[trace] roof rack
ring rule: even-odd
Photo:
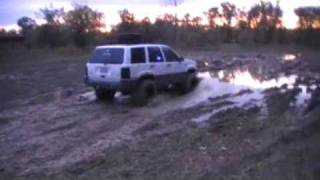
[[[137,44],[144,43],[142,37],[142,35],[138,33],[119,33],[117,36],[118,45],[119,44]]]
[[[106,38],[103,44],[123,44],[127,45],[134,44],[141,44],[146,42],[143,39],[141,34],[137,33],[118,33],[113,35],[112,35]]]

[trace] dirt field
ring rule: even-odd
[[[138,179],[142,180],[157,179],[197,179],[201,180],[214,179],[286,179],[290,180],[299,179],[316,180],[320,178],[320,51],[296,47],[259,47],[243,48],[229,45],[206,50],[180,50],[184,56],[196,60],[199,68],[199,85],[190,93],[181,97],[172,91],[162,92],[146,106],[141,108],[132,107],[129,102],[129,98],[118,93],[114,102],[105,102],[97,101],[92,90],[83,84],[84,65],[90,51],[73,49],[39,50],[18,50],[0,53],[0,175],[0,179],[117,179]]]

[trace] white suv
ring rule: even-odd
[[[185,93],[191,90],[196,81],[196,65],[194,61],[180,57],[168,46],[159,44],[158,44],[138,44],[134,45],[118,45],[98,46],[93,53],[86,65],[86,70],[85,81],[87,85],[94,87],[96,95],[98,99],[106,99],[111,100],[117,90],[125,94],[131,94],[131,100],[136,105],[143,105],[147,103],[148,98],[154,96],[158,89],[166,88],[171,85],[173,85],[182,92]]]

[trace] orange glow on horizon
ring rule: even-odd
[[[150,21],[154,22],[157,17],[165,13],[176,14],[181,19],[187,13],[189,13],[191,19],[197,16],[202,18],[200,23],[204,25],[208,24],[206,17],[203,13],[212,7],[217,7],[221,8],[220,5],[223,2],[228,1],[235,4],[237,8],[242,9],[246,11],[250,9],[253,5],[260,2],[260,0],[200,0],[186,0],[177,7],[170,6],[166,6],[163,1],[159,0],[159,3],[150,4],[152,3],[145,4],[139,3],[136,0],[135,3],[94,3],[89,1],[84,4],[86,4],[93,9],[104,13],[105,19],[105,25],[104,31],[110,31],[113,26],[120,22],[119,14],[119,10],[126,9],[135,15],[136,20],[141,21],[145,17],[149,17]],[[283,23],[283,26],[289,29],[294,29],[297,25],[298,17],[294,13],[294,9],[300,6],[315,6],[320,5],[320,2],[317,0],[303,0],[305,1],[297,0],[280,0],[280,6],[283,10],[283,15],[282,19]],[[36,19],[38,24],[41,24],[43,20],[38,19],[34,14],[41,8],[47,7],[52,4],[53,7],[58,8],[63,7],[65,11],[72,9],[71,2],[65,1],[53,1],[47,0],[50,2],[44,1],[41,3],[32,4],[28,5],[32,9],[34,13],[33,15],[25,15],[35,19]],[[2,27],[7,30],[12,29],[18,29],[18,26],[14,24],[2,25]],[[278,0],[269,0],[275,5]],[[233,21],[232,25],[235,25],[235,21]],[[223,23],[216,23],[220,25]]]

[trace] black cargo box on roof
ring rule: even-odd
[[[141,34],[137,33],[121,33],[117,35],[117,43],[120,44],[136,44],[143,43],[142,37]]]
[[[148,37],[141,35],[143,34],[137,33],[115,33],[117,34],[112,34],[107,36],[99,45],[103,45],[122,44],[126,45],[127,44],[136,44],[151,43],[155,43],[154,39],[152,37]]]

